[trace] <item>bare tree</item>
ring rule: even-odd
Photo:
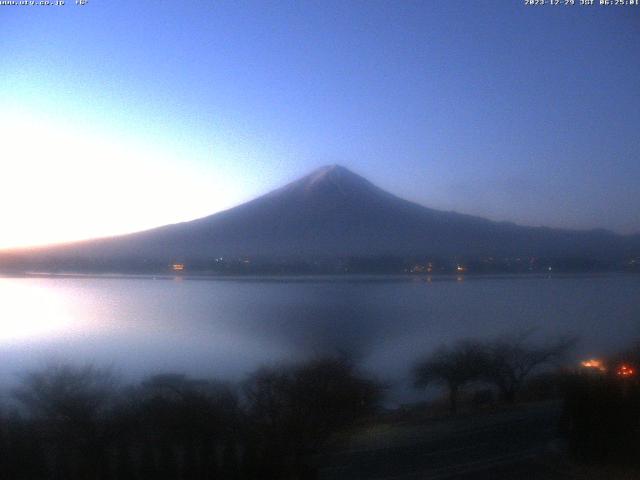
[[[349,360],[341,357],[324,357],[291,367],[273,368],[262,368],[255,372],[245,384],[245,396],[248,403],[248,411],[250,416],[269,428],[279,425],[288,428],[287,437],[293,435],[323,440],[329,434],[373,412],[381,396],[381,387],[375,382],[363,376],[357,371]]]
[[[288,477],[281,468],[290,463],[295,472],[294,478],[313,478],[313,473],[307,463],[309,456],[316,452],[331,435],[373,412],[381,398],[381,386],[360,374],[349,360],[342,357],[326,357],[309,361],[303,364],[276,368],[263,368],[254,373],[244,385],[247,412],[255,437],[255,447],[262,477]]]
[[[62,364],[55,364],[36,371],[32,371],[24,375],[22,385],[14,391],[14,396],[25,406],[32,417],[46,420],[50,422],[63,422],[76,425],[94,421],[106,411],[117,390],[117,379],[111,369],[97,368],[91,365],[77,366]]]
[[[443,385],[448,389],[450,412],[456,413],[458,405],[458,398],[460,389],[469,383],[480,378],[485,357],[482,345],[473,341],[462,341],[449,348],[441,347],[425,359],[416,363],[413,372],[415,387],[426,387],[432,383]]]
[[[141,444],[146,451],[144,459],[140,461],[147,475],[154,478],[177,478],[183,475],[188,477],[213,476],[225,468],[230,469],[234,468],[227,459],[220,460],[215,452],[234,448],[239,432],[239,412],[235,393],[230,385],[220,381],[193,379],[181,374],[163,374],[150,377],[132,392],[134,420],[128,419],[126,423],[130,428],[130,435],[133,444]]]
[[[483,378],[497,387],[504,401],[511,403],[515,402],[517,395],[527,378],[535,371],[544,365],[561,359],[575,343],[575,339],[571,337],[563,337],[553,342],[546,344],[534,344],[531,340],[532,331],[527,331],[521,334],[503,337],[487,342],[483,349],[483,359],[481,363]]]
[[[37,433],[33,440],[40,441],[51,454],[53,463],[51,467],[61,478],[78,478],[71,473],[75,469],[80,477],[89,478],[96,478],[105,462],[104,453],[106,438],[105,430],[118,389],[116,377],[110,369],[102,369],[91,366],[51,365],[40,370],[28,373],[23,379],[22,385],[14,391],[14,395],[26,409]]]

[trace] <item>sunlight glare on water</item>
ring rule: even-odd
[[[5,344],[19,341],[36,339],[44,337],[49,338],[66,334],[70,328],[76,326],[65,299],[50,289],[35,286],[31,283],[25,283],[11,279],[0,279],[0,304],[2,308],[2,318],[0,318],[0,343]]]

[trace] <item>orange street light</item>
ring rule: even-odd
[[[605,372],[606,368],[601,360],[597,359],[590,359],[581,362],[581,366],[585,368],[590,369],[597,370],[601,372]]]

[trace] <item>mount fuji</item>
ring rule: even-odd
[[[223,257],[289,259],[388,255],[403,256],[594,256],[610,258],[640,254],[640,235],[620,235],[604,230],[584,231],[521,226],[511,223],[497,222],[474,216],[436,210],[405,200],[385,191],[344,167],[333,165],[323,167],[296,181],[241,205],[203,218],[126,235],[27,250],[20,253],[18,257],[37,263],[37,259],[56,259],[105,263],[136,259],[151,262],[170,262],[186,259],[205,261]]]

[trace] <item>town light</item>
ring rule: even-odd
[[[621,377],[630,377],[634,375],[635,374],[635,370],[630,366],[626,364],[622,364],[616,369],[616,374]]]

